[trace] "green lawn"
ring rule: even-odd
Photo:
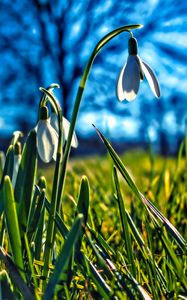
[[[109,155],[101,156],[84,157],[71,159],[68,166],[65,188],[63,195],[62,208],[55,218],[54,228],[55,232],[54,245],[51,249],[52,255],[47,273],[47,277],[43,276],[45,260],[46,230],[49,219],[50,204],[47,200],[51,199],[51,195],[54,172],[54,165],[47,166],[42,165],[37,172],[37,181],[40,176],[45,176],[47,189],[43,190],[46,200],[42,196],[42,185],[45,186],[44,181],[40,181],[36,199],[32,198],[31,209],[33,213],[27,223],[26,235],[20,226],[20,233],[22,245],[22,255],[25,272],[16,281],[13,275],[16,270],[16,264],[12,270],[6,263],[1,251],[2,269],[0,279],[2,296],[13,295],[8,299],[23,299],[27,294],[22,289],[25,282],[32,299],[185,299],[187,287],[186,274],[186,243],[183,238],[187,237],[186,222],[186,208],[187,191],[186,180],[187,176],[186,159],[181,148],[178,157],[163,157],[140,150],[129,151],[120,156],[121,162],[108,144]],[[1,240],[3,248],[8,250],[10,260],[16,263],[17,250],[13,248],[17,242],[11,234],[15,229],[5,208],[6,223],[10,225],[5,228],[1,217]],[[4,197],[10,198],[8,181],[6,178]],[[21,282],[21,287],[17,287],[17,282]],[[14,246],[9,249],[9,243]]]

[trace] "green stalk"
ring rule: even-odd
[[[96,57],[99,52],[104,46],[106,44],[112,39],[119,34],[126,31],[126,32],[130,32],[130,30],[143,27],[139,24],[137,25],[129,25],[118,28],[108,34],[100,40],[94,49],[89,59],[85,69],[82,76],[75,101],[74,107],[72,115],[71,123],[70,127],[67,141],[63,158],[61,174],[60,179],[58,192],[57,209],[59,211],[61,205],[61,201],[63,192],[65,179],[66,175],[67,163],[69,158],[72,138],[76,122],[82,97],[91,68],[94,61]]]
[[[118,205],[119,209],[122,226],[126,249],[129,266],[131,272],[134,278],[136,278],[136,272],[135,259],[133,254],[133,250],[131,238],[129,230],[128,223],[127,215],[125,209],[125,205],[122,196],[121,192],[118,178],[117,173],[116,167],[114,165],[114,180],[116,188]]]
[[[55,168],[53,184],[51,201],[49,215],[47,230],[46,242],[45,246],[44,255],[44,260],[43,277],[47,277],[49,269],[49,265],[52,253],[54,240],[53,238],[54,234],[55,219],[57,204],[57,196],[59,180],[60,168],[61,165],[62,149],[63,132],[62,125],[62,112],[60,107],[58,103],[53,94],[49,91],[43,88],[40,88],[41,92],[42,90],[48,98],[51,104],[55,109],[57,113],[58,118],[59,132],[59,136],[57,154]],[[42,290],[45,291],[46,282],[44,279]]]
[[[4,210],[6,222],[7,231],[11,247],[13,260],[16,265],[17,269],[24,281],[26,281],[26,276],[25,276],[23,259],[22,250],[22,245],[20,232],[19,228],[18,217],[17,213],[15,200],[14,195],[14,193],[11,182],[10,177],[6,175],[4,178],[4,198],[3,196],[4,204]]]

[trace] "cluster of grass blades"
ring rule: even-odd
[[[187,191],[184,182],[186,178],[186,161],[182,154],[186,151],[185,141],[182,142],[176,163],[171,171],[164,165],[159,174],[152,163],[148,185],[143,187],[144,195],[138,188],[124,164],[105,137],[96,129],[111,158],[98,158],[83,162],[76,160],[74,165],[68,171],[64,200],[70,204],[63,205],[63,211],[56,212],[54,219],[54,230],[52,254],[48,267],[47,276],[44,276],[45,247],[47,242],[46,235],[46,228],[49,221],[51,182],[43,177],[38,177],[42,170],[37,170],[36,139],[35,131],[31,131],[24,145],[20,166],[15,187],[12,187],[13,158],[15,145],[17,141],[13,139],[7,151],[4,167],[1,162],[1,175],[0,204],[1,224],[0,239],[1,243],[0,254],[1,271],[0,276],[0,299],[183,299],[187,296],[186,263],[186,243],[182,235],[186,235],[185,208],[185,202]],[[173,225],[162,213],[160,208],[165,207],[165,212],[172,221]],[[80,176],[75,173],[79,169],[80,175],[83,171],[87,176],[83,176],[80,183]],[[167,193],[167,199],[163,198]],[[50,167],[50,178],[52,172]],[[129,190],[124,182],[128,184]]]

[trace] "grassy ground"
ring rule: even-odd
[[[67,183],[65,189],[63,201],[64,212],[67,217],[67,222],[74,211],[74,204],[78,196],[80,183],[82,175],[86,175],[90,184],[90,206],[97,210],[97,215],[104,221],[106,218],[106,224],[110,224],[110,219],[108,218],[117,207],[113,197],[115,190],[113,179],[113,163],[110,157],[106,155],[107,156],[90,156],[72,159],[71,159],[69,164],[67,176]],[[153,201],[161,209],[164,214],[167,213],[167,206],[171,200],[171,192],[174,178],[176,174],[177,160],[175,157],[163,157],[158,155],[152,158],[149,153],[142,150],[133,150],[121,155],[122,160],[127,168],[127,169],[142,193],[148,195],[149,199]],[[179,176],[178,187],[181,194],[177,194],[177,203],[182,194],[186,198],[185,181],[185,160],[183,156],[178,169]],[[120,174],[119,176],[120,182],[127,207],[129,210],[131,205],[136,205],[136,201],[133,197],[127,185]],[[52,166],[44,170],[44,173],[48,183],[49,195],[51,192],[52,180],[54,168]],[[172,222],[176,222],[176,216],[168,215]],[[179,220],[183,222],[184,220]]]
[[[110,257],[117,267],[123,273],[128,264],[125,236],[125,231],[118,203],[115,196],[116,192],[113,176],[113,160],[107,155],[103,157],[97,156],[71,160],[68,170],[66,188],[64,193],[63,204],[64,220],[68,227],[71,227],[75,212],[79,192],[80,180],[83,175],[87,176],[90,186],[90,212],[88,221],[91,227],[102,237],[109,248],[106,250],[106,244],[103,248],[110,253]],[[134,151],[129,151],[121,156],[122,161],[141,192],[165,215],[184,237],[187,237],[185,210],[185,203],[187,198],[185,158],[180,156],[178,158],[172,157],[168,157],[154,156],[147,152],[139,150]],[[148,271],[140,247],[132,233],[131,239],[136,271],[136,277],[141,284],[145,288],[149,295],[155,299],[178,299],[181,292],[181,297],[185,295],[185,290],[173,270],[173,266],[171,262],[171,258],[163,244],[152,219],[141,202],[135,198],[122,176],[119,173],[119,179],[123,200],[130,215],[147,248],[151,250],[150,254],[154,263],[158,265],[165,279],[158,280],[157,276],[152,269]],[[73,297],[80,297],[94,299],[100,298],[99,294],[93,292],[93,287],[88,288],[87,292],[80,291],[85,289],[87,279],[80,273],[76,278],[76,284],[79,290]],[[86,243],[83,247],[84,251],[93,262],[97,264],[93,249]],[[184,254],[173,240],[172,245],[181,261],[181,265],[185,266],[185,258]],[[50,168],[45,170],[45,175],[49,183],[53,172]],[[128,292],[119,297],[130,299],[134,297]],[[172,241],[172,235],[165,232],[167,239]],[[162,280],[166,283],[165,288],[161,287]],[[100,271],[105,278],[105,273],[101,267]],[[114,281],[112,285],[115,291],[116,287]],[[106,283],[111,284],[108,277]],[[140,296],[135,295],[135,299],[139,299]]]
[[[8,259],[1,251],[0,259],[4,262],[1,266],[3,271],[0,273],[1,297],[7,296],[7,290],[12,296],[8,299],[23,299],[28,291],[28,299],[159,299],[186,299],[187,293],[186,266],[186,244],[183,238],[187,238],[186,221],[187,178],[186,159],[181,147],[178,157],[166,158],[139,150],[129,151],[120,157],[122,161],[107,143],[108,153],[105,157],[94,156],[73,159],[69,162],[61,212],[54,218],[55,240],[47,278],[43,272],[45,258],[46,228],[49,221],[48,205],[41,192],[35,205],[31,204],[30,209],[34,212],[27,224],[26,235],[20,226],[20,234],[22,238],[22,253],[25,272],[26,276],[15,280],[14,276],[17,271],[5,263],[7,258],[10,264],[11,255]],[[12,233],[15,229],[7,213],[6,221],[10,226],[5,230],[3,218],[1,220],[1,238],[2,246],[11,254],[17,253],[16,242]],[[54,170],[54,166],[50,164],[50,167],[40,168],[36,177],[45,176],[47,184],[45,198],[50,200]],[[8,181],[6,177],[4,196],[8,195]],[[27,285],[24,290],[24,283],[17,289],[22,279]],[[15,248],[9,248],[10,241]],[[4,277],[8,278],[6,287]],[[40,205],[40,201],[44,201],[44,205]],[[83,231],[80,227],[84,222]],[[7,270],[7,274],[1,273]]]

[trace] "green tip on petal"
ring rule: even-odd
[[[48,108],[46,106],[42,106],[40,109],[40,120],[47,120],[48,118]]]
[[[129,55],[137,55],[138,51],[138,47],[137,40],[133,37],[131,37],[128,42],[128,47]]]

